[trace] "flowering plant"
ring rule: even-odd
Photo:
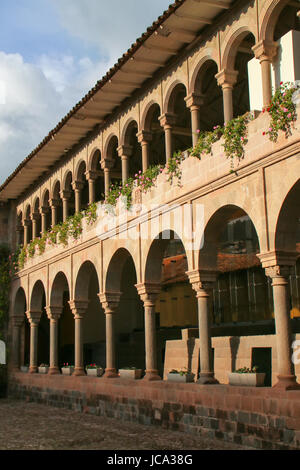
[[[103,369],[102,366],[100,366],[96,364],[88,364],[90,365],[86,365],[86,369]]]
[[[181,163],[185,158],[182,152],[183,151],[179,151],[174,153],[172,157],[168,160],[166,168],[166,172],[168,176],[168,182],[173,185],[174,178],[177,178],[177,185],[181,187],[181,185],[182,172],[180,166]]]
[[[268,130],[263,132],[263,135],[268,135],[271,141],[276,142],[278,138],[278,134],[280,130],[284,132],[286,137],[291,134],[291,128],[296,118],[296,109],[292,99],[293,94],[300,88],[300,86],[296,84],[286,83],[280,82],[280,87],[276,90],[268,107],[263,109],[263,113],[268,112],[271,119]]]
[[[259,367],[255,366],[251,368],[244,367],[236,370],[235,369],[235,373],[256,373],[258,369],[258,368]]]
[[[189,371],[185,369],[185,370],[180,369],[180,370],[173,369],[168,372],[171,374],[178,374],[182,376],[190,374],[189,373]]]
[[[233,161],[235,157],[239,162],[244,156],[244,146],[248,143],[247,134],[247,125],[249,121],[253,119],[252,115],[249,112],[241,116],[233,119],[227,123],[223,131],[223,135],[224,141],[223,145],[226,157],[231,159],[231,171],[233,168]]]

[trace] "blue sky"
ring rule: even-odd
[[[39,143],[69,110],[83,97],[129,47],[169,6],[171,0],[12,0],[0,0],[0,185],[15,168]]]

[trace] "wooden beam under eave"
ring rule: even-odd
[[[148,50],[152,51],[163,52],[171,55],[175,55],[179,52],[178,51],[173,49],[162,46],[151,44],[147,45],[143,44],[141,47]]]
[[[175,12],[174,15],[178,18],[194,22],[201,24],[205,24],[210,25],[214,22],[211,20],[203,17],[199,17],[195,15],[179,14]]]
[[[231,5],[223,1],[209,0],[192,0],[197,3],[201,3],[203,5],[211,6],[211,7],[223,9],[229,9]]]

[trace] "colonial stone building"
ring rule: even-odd
[[[11,393],[35,395],[37,389],[42,396],[78,393],[95,412],[106,412],[101,398],[96,405],[88,400],[97,394],[115,401],[109,412],[121,417],[117,396],[138,401],[146,398],[152,411],[144,416],[139,403],[133,418],[146,422],[164,422],[162,408],[168,402],[223,410],[240,409],[248,413],[255,411],[298,420],[291,429],[285,422],[282,428],[295,430],[288,444],[299,445],[299,394],[297,381],[300,377],[300,365],[292,361],[292,342],[300,339],[300,290],[299,231],[300,181],[300,100],[295,100],[297,118],[289,135],[280,132],[276,143],[268,138],[270,115],[262,111],[271,102],[272,90],[281,82],[300,80],[299,47],[300,43],[299,2],[287,0],[177,0],[142,36],[22,163],[0,188],[1,214],[1,238],[4,227],[13,248],[20,244],[32,248],[12,280],[10,317],[11,351]],[[211,152],[195,159],[186,150],[197,145],[199,131],[210,131],[250,111],[253,118],[247,125],[247,137],[241,161],[226,158],[223,138],[213,142]],[[147,192],[142,184],[135,182],[129,210],[119,197],[113,218],[104,210],[104,200],[109,201],[111,183],[141,179],[144,173],[151,180],[149,168],[174,162],[173,152],[178,152],[180,182],[163,169]],[[255,366],[265,372],[268,389],[247,391],[228,386],[228,373],[242,367]],[[61,243],[48,241],[43,249],[31,243],[67,220],[73,220],[74,235],[79,219],[79,233]],[[195,373],[195,384],[172,385],[165,380],[170,370],[183,368]],[[127,366],[142,368],[146,372],[142,381],[121,385],[117,370]],[[105,367],[105,377],[92,379],[84,375],[87,363],[97,363]],[[96,201],[97,219],[75,217]],[[60,368],[63,363],[75,363],[73,377],[61,377]],[[186,422],[170,412],[166,421],[185,430]],[[36,373],[41,363],[51,364],[47,377]],[[294,403],[294,415],[280,408],[280,403]],[[269,442],[284,441],[281,433],[267,437]],[[29,374],[19,373],[19,367],[30,364]],[[266,410],[265,404],[272,401],[277,411]],[[262,405],[256,410],[251,395]],[[276,392],[271,401],[265,390]],[[246,394],[252,405],[243,402]],[[232,436],[238,432],[232,423]]]

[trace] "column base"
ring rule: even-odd
[[[113,378],[117,378],[120,376],[117,373],[115,368],[106,368],[104,373],[103,378],[109,378],[107,379]]]
[[[73,375],[76,376],[85,376],[86,374],[84,368],[77,368],[75,367]]]
[[[163,379],[159,376],[159,375],[157,370],[146,370],[145,373],[145,375],[143,379],[145,381],[159,381]]]
[[[29,373],[32,374],[37,373],[38,369],[37,366],[30,366],[29,369]]]
[[[213,385],[214,384],[219,384],[218,380],[216,379],[215,378],[213,373],[200,373],[200,376],[198,380],[197,379],[197,384],[209,385],[209,384]]]
[[[278,375],[277,378],[278,378],[278,382],[273,386],[274,389],[283,390],[300,390],[300,384],[298,384],[296,380],[296,376],[292,375]]]
[[[50,367],[49,370],[49,374],[52,375],[56,375],[60,374],[60,371],[58,367]]]

